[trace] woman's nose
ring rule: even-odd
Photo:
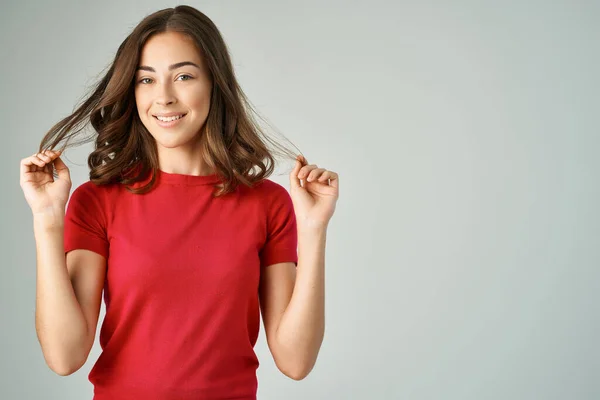
[[[169,100],[162,98],[156,100],[156,104],[163,105],[167,105],[175,103],[175,100]]]
[[[174,103],[176,102],[176,98],[171,86],[167,84],[168,85],[159,85],[157,92],[156,98],[155,100],[156,104],[164,105]]]

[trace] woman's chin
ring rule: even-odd
[[[187,146],[194,145],[195,147],[195,137],[182,134],[178,134],[168,133],[160,132],[162,133],[151,135],[153,136],[158,147],[166,148],[170,149]]]

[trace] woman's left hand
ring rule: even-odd
[[[327,227],[329,221],[333,215],[339,194],[339,178],[337,173],[322,168],[318,168],[316,164],[308,164],[308,162],[303,156],[299,155],[296,160],[296,165],[290,174],[291,194],[297,221],[298,227],[315,228]],[[300,180],[303,180],[304,186],[302,186]]]

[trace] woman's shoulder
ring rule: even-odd
[[[75,187],[72,192],[71,197],[79,200],[80,201],[92,201],[98,203],[104,203],[110,197],[114,197],[119,191],[118,185],[113,183],[107,184],[98,184],[91,180],[87,180]]]
[[[92,193],[98,193],[105,192],[103,193],[114,191],[117,189],[118,184],[114,183],[104,184],[99,184],[91,180],[87,180],[77,186],[74,190],[76,191],[80,191]]]
[[[281,196],[287,194],[288,190],[281,184],[275,181],[268,178],[264,178],[256,183],[253,188],[253,190],[256,190],[259,194],[267,196]]]
[[[255,186],[256,193],[260,203],[267,207],[267,209],[274,208],[278,209],[283,205],[291,208],[292,201],[291,196],[287,188],[282,184],[270,179],[266,178],[261,180],[259,184]]]

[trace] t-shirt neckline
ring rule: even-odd
[[[157,169],[157,181],[169,184],[190,186],[203,185],[208,185],[212,184],[221,183],[221,181],[219,177],[216,173],[207,175],[190,175],[184,174],[170,173]]]

